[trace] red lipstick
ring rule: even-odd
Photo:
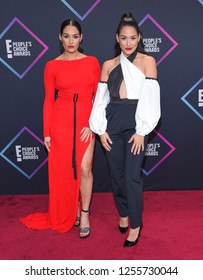
[[[70,49],[75,47],[72,45],[68,45],[68,49],[69,47]]]

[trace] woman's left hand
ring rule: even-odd
[[[134,155],[138,154],[142,151],[144,151],[144,136],[139,135],[135,133],[135,135],[134,133],[128,142],[129,143],[133,142],[132,144],[131,153],[135,154]]]
[[[81,135],[80,140],[83,141],[87,142],[88,140],[91,141],[93,136],[93,134],[90,128],[86,127],[83,127],[80,133]]]

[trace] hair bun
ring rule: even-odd
[[[130,22],[136,21],[135,20],[131,13],[130,12],[126,12],[128,13],[123,14],[121,18],[121,21]]]

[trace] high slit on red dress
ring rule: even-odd
[[[89,118],[92,107],[92,98],[96,91],[100,76],[100,66],[98,60],[92,56],[87,56],[77,60],[51,60],[46,65],[44,73],[45,94],[44,109],[44,136],[51,136],[51,147],[48,156],[49,196],[49,202],[48,213],[42,213],[38,212],[19,219],[19,220],[29,228],[36,229],[45,229],[49,228],[61,232],[67,232],[73,227],[77,214],[80,184],[80,175],[81,163],[86,150],[91,142],[80,141],[80,133],[83,127],[89,127]],[[72,157],[74,125],[74,104],[73,100],[75,92],[79,95],[76,105],[77,114],[76,119],[76,159],[77,179],[74,178],[74,171],[72,167]],[[55,90],[58,90],[58,96],[55,101]]]

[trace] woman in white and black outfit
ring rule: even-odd
[[[128,232],[128,236],[124,243],[124,247],[129,247],[137,244],[142,223],[143,189],[141,171],[147,139],[147,135],[154,129],[157,124],[160,117],[160,89],[157,80],[157,71],[155,59],[144,52],[141,36],[138,24],[130,13],[126,13],[121,18],[116,35],[119,51],[115,58],[107,61],[103,64],[101,77],[90,118],[90,128],[100,136],[101,143],[107,152],[106,153],[110,171],[112,187],[115,201],[120,216],[119,223],[119,229],[122,234]]]

